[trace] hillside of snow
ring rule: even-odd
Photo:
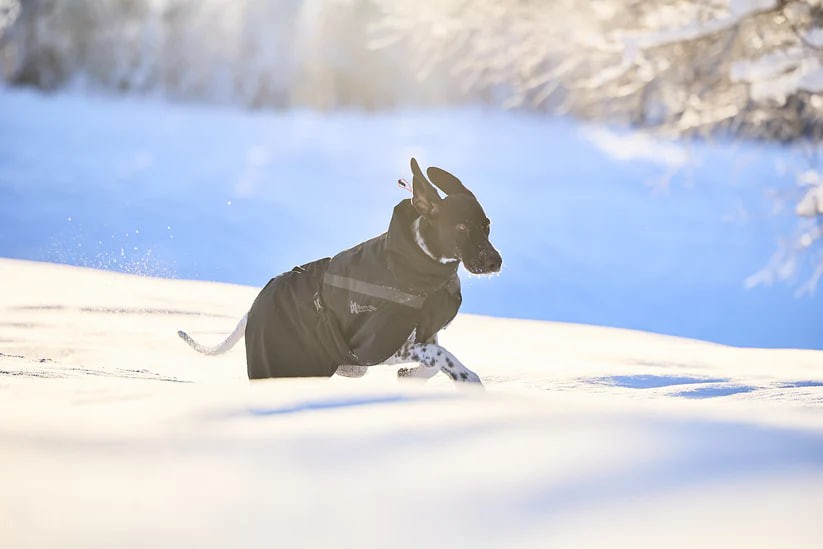
[[[5,547],[564,547],[819,547],[823,536],[823,351],[746,349],[621,329],[462,315],[442,334],[442,343],[484,379],[485,392],[459,388],[441,374],[424,384],[398,382],[395,367],[375,367],[362,379],[246,381],[242,343],[221,358],[197,355],[175,336],[182,328],[204,342],[215,342],[229,332],[259,290],[255,287],[146,277],[45,263],[0,259],[0,546]]]
[[[407,196],[394,184],[398,177],[409,177],[409,157],[453,171],[476,193],[492,221],[492,240],[505,259],[502,276],[492,279],[464,278],[464,313],[572,322],[637,329],[743,346],[823,349],[823,293],[798,298],[795,291],[809,277],[821,250],[800,254],[793,270],[780,269],[789,282],[751,287],[745,282],[769,263],[773,254],[797,235],[795,208],[804,191],[795,178],[809,163],[800,149],[752,144],[667,142],[550,117],[475,109],[380,112],[245,111],[226,107],[184,105],[145,99],[83,96],[0,89],[0,257],[54,262],[144,274],[262,286],[270,277],[303,263],[334,254],[386,230],[393,205]]]

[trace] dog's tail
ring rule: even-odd
[[[248,313],[246,313],[239,322],[233,331],[224,341],[217,345],[212,347],[208,347],[200,344],[191,338],[188,334],[183,331],[177,331],[179,337],[185,341],[190,346],[198,352],[208,355],[218,355],[226,352],[232,348],[244,335],[248,317]]]

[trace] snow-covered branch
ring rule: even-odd
[[[651,28],[640,31],[616,31],[611,38],[626,49],[636,48],[643,49],[652,49],[706,38],[731,29],[741,24],[748,18],[773,10],[778,4],[777,0],[729,0],[724,14],[705,20],[698,19],[700,11],[691,15],[696,19],[687,24],[670,27],[668,26],[671,16],[665,17],[666,8],[671,8],[671,4],[662,4],[659,16],[647,17],[647,23]],[[699,3],[689,2],[680,2],[680,12],[688,18],[687,10],[694,12]],[[680,16],[676,23],[682,23]]]
[[[471,95],[502,97],[505,104],[541,110],[555,110],[593,119],[604,119],[660,129],[674,134],[723,132],[782,141],[823,137],[823,63],[823,7],[819,0],[604,0],[589,2],[562,0],[553,3],[513,0],[477,0],[469,10],[463,0],[422,0],[412,6],[401,0],[375,0],[386,16],[375,26],[381,36],[401,37],[409,46],[422,79],[435,67],[445,68]]]
[[[798,216],[809,217],[823,216],[823,178],[819,173],[814,170],[808,170],[800,175],[798,182],[807,187],[807,189],[796,207],[796,212]]]
[[[0,35],[2,35],[4,29],[11,25],[16,20],[19,15],[21,6],[19,0],[0,0]]]

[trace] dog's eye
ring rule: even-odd
[[[465,223],[460,223],[455,226],[455,227],[458,232],[463,233],[467,232],[468,231],[468,227]]]

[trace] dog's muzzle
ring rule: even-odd
[[[501,270],[503,261],[499,252],[493,248],[483,250],[473,259],[465,264],[467,270],[474,274],[490,274],[498,272]]]

